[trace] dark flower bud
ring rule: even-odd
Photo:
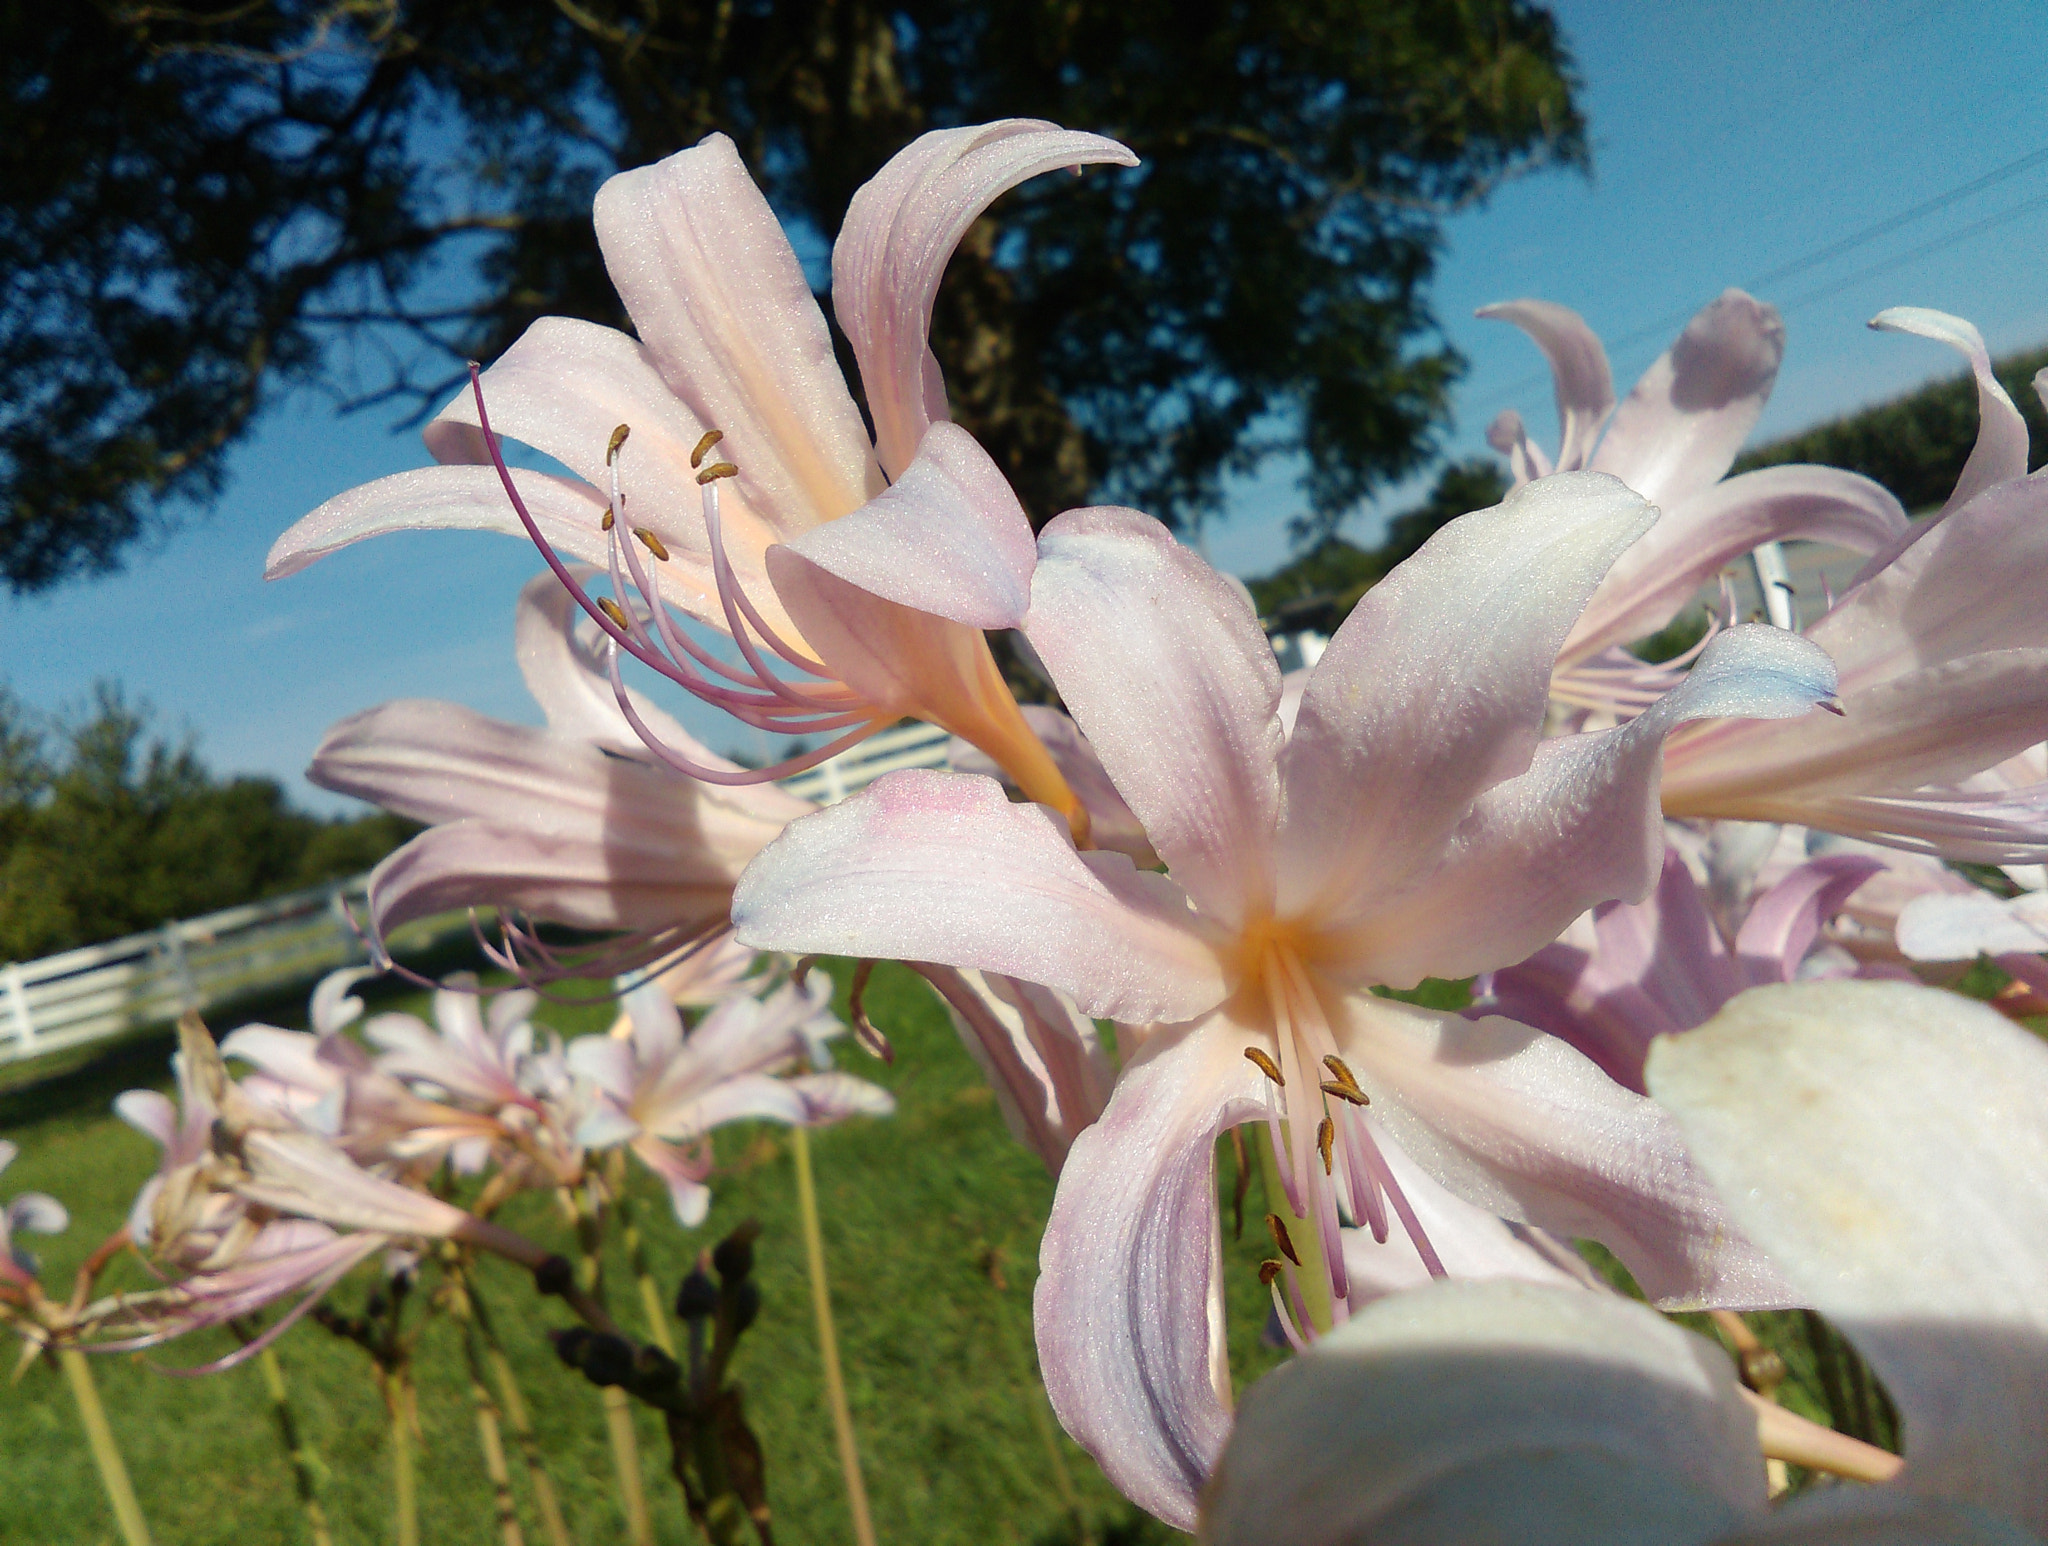
[[[581,1367],[593,1333],[586,1328],[578,1326],[552,1333],[552,1338],[558,1357],[570,1367]]]
[[[718,1290],[711,1278],[699,1268],[695,1268],[684,1278],[676,1296],[675,1307],[678,1316],[687,1321],[710,1316],[716,1312],[718,1301]]]
[[[557,1254],[544,1259],[534,1270],[535,1285],[538,1292],[545,1295],[563,1295],[573,1287],[574,1277],[572,1264],[561,1255]]]
[[[732,1323],[735,1335],[745,1331],[756,1321],[761,1305],[761,1294],[758,1284],[749,1279],[741,1282],[733,1293]]]
[[[365,1304],[365,1314],[372,1319],[379,1319],[388,1313],[389,1303],[382,1291],[373,1291],[368,1297]]]
[[[593,1332],[583,1352],[581,1368],[588,1379],[600,1386],[624,1385],[631,1380],[634,1372],[635,1352],[633,1345],[623,1337]]]
[[[717,1244],[712,1253],[713,1264],[724,1284],[729,1288],[749,1276],[753,1265],[753,1243],[761,1231],[758,1221],[748,1219]]]
[[[674,1385],[680,1377],[680,1369],[676,1361],[658,1347],[645,1344],[637,1350],[633,1362],[633,1374],[636,1387],[645,1390],[658,1390]]]

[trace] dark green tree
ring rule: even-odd
[[[1427,299],[1444,217],[1532,167],[1587,163],[1572,63],[1550,14],[1527,0],[978,0],[251,0],[194,7],[1,0],[0,265],[11,277],[0,319],[0,573],[18,590],[116,564],[127,547],[215,491],[230,447],[283,382],[322,381],[356,402],[436,408],[469,356],[491,358],[541,313],[622,322],[589,228],[590,199],[601,178],[723,131],[732,134],[779,212],[821,255],[855,187],[921,130],[1017,113],[1117,134],[1146,158],[1141,170],[1044,181],[1007,198],[963,243],[934,326],[959,418],[991,448],[1039,519],[1090,496],[1129,500],[1184,524],[1216,505],[1223,479],[1283,450],[1303,455],[1309,524],[1318,530],[1429,456],[1460,361],[1438,332]]]

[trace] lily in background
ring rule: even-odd
[[[61,1202],[45,1193],[26,1192],[9,1199],[0,1210],[0,1283],[33,1278],[36,1264],[25,1248],[14,1243],[15,1234],[26,1232],[56,1234],[69,1227],[69,1214]],[[4,1172],[18,1155],[18,1147],[10,1141],[0,1139],[0,1172]]]
[[[652,755],[621,712],[590,626],[554,578],[544,573],[523,587],[516,607],[515,650],[527,688],[548,716],[546,730],[508,724],[448,703],[401,699],[353,716],[329,730],[307,773],[313,782],[433,825],[378,865],[369,886],[370,928],[377,939],[408,920],[462,907],[495,907],[503,936],[500,963],[533,977],[622,971],[714,952],[731,967],[727,914],[732,887],[748,860],[811,804],[770,784],[719,788],[680,774]],[[586,953],[564,962],[523,919],[616,933],[593,960]],[[640,722],[709,764],[726,766],[658,708],[628,690]]]
[[[1882,1486],[1815,1490],[1767,1511],[1758,1435],[1772,1414],[1741,1390],[1721,1350],[1616,1296],[1526,1285],[1445,1283],[1382,1301],[1249,1392],[1205,1503],[1205,1542],[1316,1546],[1368,1539],[1414,1545],[1500,1538],[1541,1543],[1604,1540],[1695,1546],[1757,1541],[2035,1546],[2048,1528],[2048,1475],[2040,1416],[2048,1407],[2048,1117],[2048,1050],[1988,1009],[1947,992],[1899,983],[1812,982],[1760,988],[1733,1000],[1706,1026],[1655,1045],[1647,1075],[1743,1227],[1780,1264],[1803,1302],[1843,1329],[1880,1375],[1901,1414],[1906,1465],[1820,1439],[1805,1463],[1860,1474]]]
[[[1229,1424],[1214,1191],[1214,1139],[1227,1126],[1268,1122],[1296,1228],[1283,1271],[1314,1331],[1342,1317],[1348,1287],[1339,1210],[1385,1239],[1395,1219],[1434,1271],[1443,1269],[1387,1155],[1397,1145],[1442,1183],[1492,1214],[1607,1241],[1654,1293],[1687,1303],[1747,1303],[1779,1286],[1726,1220],[1663,1113],[1561,1042],[1500,1018],[1474,1023],[1374,996],[1369,986],[1466,975],[1523,958],[1595,902],[1647,892],[1663,854],[1656,786],[1663,736],[1697,715],[1801,715],[1833,693],[1834,673],[1818,649],[1782,630],[1744,627],[1717,639],[1677,690],[1626,727],[1548,741],[1540,738],[1556,651],[1603,574],[1655,516],[1614,478],[1584,473],[1546,479],[1446,527],[1357,607],[1306,684],[1289,734],[1274,656],[1240,591],[1136,511],[1074,511],[1041,534],[1026,631],[1087,741],[1169,872],[1140,871],[1126,855],[1077,849],[1043,808],[1010,803],[994,780],[956,773],[900,772],[792,827],[754,862],[734,895],[735,932],[758,947],[855,955],[995,973],[1067,994],[1083,1015],[1115,1020],[1127,1062],[1101,1117],[1071,1142],[1042,1248],[1036,1307],[1041,1365],[1060,1418],[1132,1499],[1183,1526]]]
[[[971,222],[1004,191],[1054,168],[1136,163],[1116,142],[1030,119],[928,133],[896,156],[853,198],[833,253],[833,307],[858,362],[874,440],[840,373],[825,320],[775,217],[726,136],[608,180],[595,201],[599,245],[639,337],[564,318],[542,319],[427,429],[428,447],[445,466],[384,479],[330,500],[278,539],[267,572],[279,577],[360,538],[399,528],[454,527],[528,534],[614,647],[609,661],[622,708],[639,717],[616,672],[621,651],[762,730],[826,735],[807,756],[758,772],[719,767],[651,721],[635,726],[665,763],[715,784],[759,783],[822,759],[908,714],[933,721],[981,747],[1036,797],[1080,821],[1083,814],[1005,688],[982,631],[1017,626],[1028,603],[1033,533],[1005,478],[970,436],[948,423],[943,379],[925,340],[944,264]],[[509,470],[498,453],[498,432],[558,459],[575,477]],[[729,636],[744,663],[736,668],[696,643],[668,607]],[[607,568],[614,594],[597,602],[557,553]]]

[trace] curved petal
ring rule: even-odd
[[[18,1195],[7,1203],[4,1212],[6,1230],[53,1234],[61,1233],[69,1227],[70,1215],[62,1203],[45,1193],[27,1192]]]
[[[2048,1429],[2048,1121],[2048,1048],[1986,1007],[1942,991],[1894,982],[1834,981],[1773,985],[1742,995],[1699,1031],[1658,1043],[1649,1060],[1650,1089],[1674,1114],[1740,1223],[1768,1250],[1807,1303],[1841,1326],[1882,1377],[1902,1416],[1908,1462],[1900,1484],[1915,1491],[2006,1511],[2037,1532],[2048,1526],[2048,1473],[2040,1465],[2040,1435]]]
[[[374,966],[343,968],[325,975],[316,986],[309,1005],[309,1023],[314,1031],[323,1036],[341,1030],[361,1017],[365,1005],[349,991],[360,982],[380,975]]]
[[[1616,402],[1610,367],[1601,342],[1578,313],[1555,303],[1530,298],[1478,308],[1477,317],[1510,322],[1525,332],[1544,353],[1553,373],[1560,427],[1560,444],[1556,467],[1558,471],[1582,470]]]
[[[1845,695],[1842,715],[1787,724],[1753,723],[1706,726],[1673,739],[1667,753],[1662,797],[1667,815],[1831,825],[1816,816],[1827,800],[1865,795],[1909,795],[1929,784],[1952,784],[2037,743],[2048,718],[2048,648],[1991,651],[1923,669]],[[1993,795],[1992,803],[2011,803],[2011,796]]]
[[[1580,661],[1611,645],[1627,644],[1667,625],[1725,565],[1766,542],[1788,540],[1823,542],[1867,553],[1880,549],[1908,528],[1905,511],[1888,491],[1861,475],[1821,466],[1783,465],[1741,474],[1672,503],[1649,532],[1616,561],[1560,652],[1560,665]]]
[[[1363,994],[1350,999],[1339,1045],[1372,1101],[1371,1110],[1420,1167],[1465,1201],[1499,1215],[1570,1237],[1590,1237],[1613,1249],[1651,1299],[1667,1308],[1783,1306],[1793,1300],[1770,1261],[1734,1227],[1728,1210],[1689,1153],[1675,1121],[1655,1102],[1620,1087],[1580,1054],[1555,1038],[1496,1016],[1474,1022]]]
[[[1709,487],[1724,476],[1761,413],[1783,357],[1785,330],[1776,309],[1731,288],[1696,314],[1674,345],[1651,366],[1616,412],[1590,467],[1615,475],[1660,509]]]
[[[805,533],[788,545],[818,568],[875,595],[979,629],[1018,627],[1029,607],[1036,548],[1030,522],[1004,475],[970,434],[948,422],[934,425],[895,484],[861,509]]]
[[[606,267],[648,352],[671,389],[698,421],[727,435],[719,453],[738,465],[740,498],[773,530],[788,536],[858,508],[883,487],[862,420],[840,374],[827,327],[789,242],[728,137],[712,133],[695,147],[608,179],[597,195],[593,216]]]
[[[1163,877],[1137,872],[1122,855],[1076,854],[1062,825],[1042,807],[1010,804],[995,781],[931,769],[891,773],[844,802],[795,823],[749,867],[733,898],[734,931],[743,942],[761,949],[938,963],[997,972],[1069,993],[1088,1015],[1140,1022],[1186,1020],[1213,1007],[1225,994],[1220,963],[1198,935],[1179,888]]]
[[[1344,918],[1349,969],[1370,981],[1405,988],[1425,976],[1460,977],[1517,962],[1558,935],[1575,916],[1601,901],[1640,901],[1660,874],[1666,844],[1657,801],[1664,736],[1686,720],[1733,715],[1782,718],[1802,715],[1832,695],[1835,684],[1831,662],[1801,636],[1764,625],[1746,625],[1719,634],[1676,688],[1636,719],[1613,730],[1543,741],[1528,772],[1484,792],[1455,831],[1438,865],[1406,881],[1382,880],[1380,890],[1355,896]]]
[[[1763,1511],[1765,1488],[1755,1424],[1722,1351],[1638,1304],[1607,1294],[1537,1284],[1451,1281],[1380,1301],[1248,1391],[1207,1501],[1202,1538],[1219,1546],[1340,1546],[1368,1540],[1393,1546],[1441,1546],[1482,1541],[1613,1546],[1652,1541],[1668,1546],[1703,1546]]]
[[[1488,426],[1486,437],[1490,446],[1509,461],[1513,488],[1547,475],[1553,470],[1541,449],[1530,440],[1519,414],[1511,409],[1504,409]]]
[[[1797,868],[1757,899],[1736,936],[1735,949],[1754,982],[1792,981],[1827,921],[1842,909],[1851,894],[1886,867],[1882,861],[1865,855],[1842,854],[1819,857]]]
[[[266,558],[265,579],[275,580],[298,572],[320,558],[363,539],[393,531],[439,529],[490,531],[528,540],[528,533],[508,500],[497,471],[488,465],[421,468],[380,478],[335,496],[289,527],[274,543]],[[511,469],[514,483],[544,536],[559,550],[590,563],[602,563],[606,549],[601,527],[607,504],[594,490],[576,480],[525,469]]]
[[[1090,818],[1090,841],[1097,848],[1124,853],[1142,869],[1156,868],[1162,863],[1146,836],[1142,825],[1111,781],[1093,747],[1066,713],[1046,705],[1021,704],[1018,709],[1033,734],[1039,739]],[[997,777],[1013,788],[1014,782],[991,758],[970,743],[956,738],[948,748],[948,764],[954,771]],[[1283,698],[1283,721],[1287,709]]]
[[[1921,307],[1894,307],[1882,312],[1868,324],[1875,330],[1904,333],[1944,343],[1964,356],[1975,379],[1980,419],[1978,436],[1952,493],[1935,520],[1960,507],[1992,485],[2026,475],[2030,435],[2024,419],[1995,375],[1983,339],[1975,326],[1960,317]]]
[[[1377,892],[1402,881],[1436,852],[1480,792],[1527,770],[1542,726],[1556,652],[1607,568],[1655,519],[1643,500],[1611,478],[1577,472],[1558,475],[1517,488],[1499,506],[1453,520],[1366,595],[1339,630],[1312,674],[1282,760],[1284,807],[1279,838],[1282,915]]]
[[[177,1109],[167,1097],[154,1090],[129,1090],[115,1097],[112,1107],[121,1119],[168,1151],[176,1141],[179,1127]],[[14,1145],[0,1139],[0,1170],[13,1158]]]
[[[949,417],[942,377],[927,344],[932,309],[943,271],[964,233],[998,196],[1031,178],[1059,168],[1105,163],[1134,166],[1138,157],[1114,141],[1027,118],[927,133],[900,152],[853,196],[833,252],[832,298],[837,319],[852,345],[875,426],[880,463],[892,479],[908,466],[928,426]]]
[[[1250,1037],[1219,1016],[1192,1028],[1157,1032],[1125,1071],[1101,1119],[1077,1137],[1066,1161],[1042,1240],[1034,1306],[1038,1354],[1048,1396],[1063,1425],[1126,1496],[1179,1529],[1193,1526],[1198,1493],[1230,1427],[1230,1391],[1220,1279],[1220,1231],[1215,1199],[1215,1139],[1224,1129],[1267,1114],[1258,1074],[1240,1053]]]
[[[1041,535],[1026,635],[1045,663],[1068,709],[1174,876],[1205,914],[1227,923],[1270,904],[1281,729],[1276,710],[1283,689],[1272,651],[1242,593],[1154,520],[1136,511],[1104,507],[1069,511],[1049,523]]]

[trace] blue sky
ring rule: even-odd
[[[1434,297],[1447,334],[1470,361],[1448,450],[1481,451],[1485,424],[1503,405],[1519,407],[1540,440],[1555,444],[1554,413],[1540,358],[1515,329],[1471,317],[1486,302],[1535,295],[1576,307],[1607,340],[1622,392],[1698,307],[1728,285],[1755,281],[2048,148],[2048,29],[2040,5],[2008,0],[1653,5],[1564,1],[1555,7],[1581,64],[1597,163],[1591,180],[1553,174],[1524,181],[1452,221]],[[344,809],[299,776],[325,725],[393,696],[448,698],[509,719],[537,720],[510,659],[511,600],[539,560],[510,539],[455,533],[392,537],[361,545],[274,586],[261,581],[261,558],[278,530],[334,492],[425,460],[413,435],[394,435],[374,413],[339,420],[318,397],[280,403],[234,458],[232,484],[215,510],[154,550],[134,553],[127,574],[0,606],[0,674],[31,703],[51,709],[82,700],[94,678],[111,675],[152,700],[170,725],[190,725],[214,767],[272,773],[316,809]],[[1759,434],[1781,434],[1952,370],[1952,357],[1931,343],[1868,332],[1865,321],[1888,304],[1925,304],[1971,317],[1998,353],[2048,340],[2048,156],[1999,182],[1757,290],[1787,311],[1789,355]],[[1282,466],[1242,486],[1203,544],[1220,566],[1254,574],[1285,560],[1285,522],[1301,505]],[[709,713],[692,725],[717,747],[746,744]],[[1404,497],[1399,491],[1353,523],[1361,536]]]

